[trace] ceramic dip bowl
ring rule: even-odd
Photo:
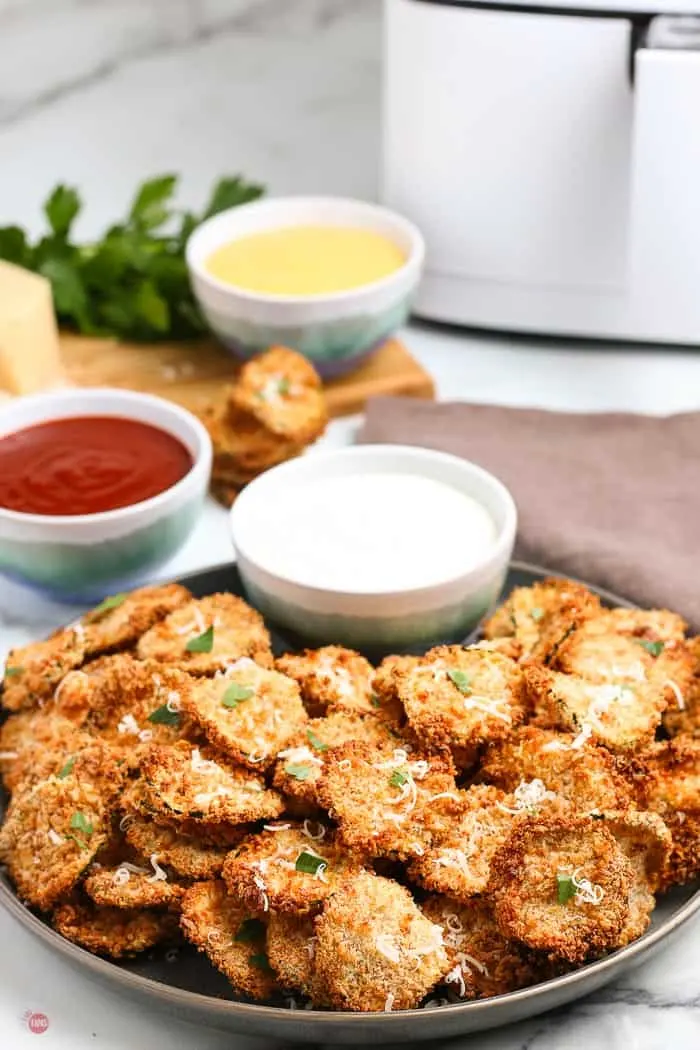
[[[211,442],[205,428],[192,414],[168,401],[151,395],[112,389],[74,389],[40,394],[11,401],[0,410],[0,438],[34,425],[75,417],[118,417],[149,424],[177,438],[191,455],[192,466],[180,481],[151,498],[130,505],[98,513],[70,515],[47,515],[21,512],[0,507],[0,573],[59,601],[91,603],[119,590],[127,589],[142,581],[181,547],[195,524],[207,492],[212,456]]]
[[[472,462],[428,449],[388,445],[369,445],[308,455],[268,471],[245,488],[232,507],[230,522],[239,571],[249,596],[263,614],[311,644],[337,643],[366,650],[393,651],[464,639],[499,596],[515,539],[517,512],[511,495],[498,479]]]

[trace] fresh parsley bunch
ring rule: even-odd
[[[191,292],[184,253],[186,240],[199,223],[222,210],[254,200],[263,194],[264,188],[238,176],[221,178],[215,186],[202,214],[174,209],[172,202],[177,183],[176,175],[162,175],[144,182],[137,191],[125,220],[110,227],[97,243],[76,244],[70,235],[82,203],[76,189],[58,184],[42,208],[51,228],[34,244],[30,243],[24,230],[17,226],[0,227],[0,258],[44,275],[51,283],[58,322],[86,334],[111,336],[138,341],[187,339],[207,330]]]

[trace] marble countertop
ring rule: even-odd
[[[273,192],[327,192],[372,197],[376,194],[379,133],[379,0],[167,0],[0,0],[0,223],[17,221],[38,229],[39,203],[58,180],[78,185],[88,204],[81,228],[88,235],[116,217],[140,179],[163,170],[182,172],[182,201],[196,206],[219,173],[238,171],[267,183]],[[595,346],[449,331],[413,323],[403,336],[435,378],[440,398],[578,411],[612,410],[664,413],[700,408],[700,354],[659,348]],[[32,1048],[37,1040],[26,1014],[45,1013],[49,1023],[39,1043],[57,1050],[126,1050],[130,1048],[208,1050],[262,1045],[250,1040],[199,1030],[120,999],[69,970],[0,911],[0,1046],[5,1050]],[[690,925],[668,952],[576,1005],[517,1026],[461,1041],[465,1050],[586,1050],[596,1045],[616,1050],[696,1050],[700,1043],[700,927]],[[72,617],[74,610],[40,601],[17,586],[2,584],[0,591],[0,654]],[[173,577],[232,557],[225,512],[211,502],[185,547],[162,572]],[[335,422],[323,443],[342,444],[352,441],[356,419]]]

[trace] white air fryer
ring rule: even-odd
[[[386,0],[383,199],[421,226],[428,248],[426,275],[414,309],[419,316],[458,324],[516,331],[700,345],[700,0],[610,0],[538,0],[534,3],[461,0]]]

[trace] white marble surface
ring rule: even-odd
[[[12,221],[39,228],[39,202],[58,180],[78,184],[88,204],[82,230],[88,235],[118,215],[138,180],[167,169],[182,173],[182,200],[196,206],[217,174],[236,170],[266,182],[274,192],[321,191],[372,197],[376,193],[379,132],[379,0],[0,0],[0,223]],[[663,413],[700,407],[700,355],[664,350],[575,346],[444,331],[413,325],[405,339],[436,377],[440,397],[575,410],[613,409]],[[250,1041],[199,1030],[124,1002],[68,970],[0,911],[0,1048],[22,1050],[37,1043],[24,1018],[25,1011],[45,1012],[50,1022],[39,1043],[57,1050],[214,1049],[249,1046]],[[460,1044],[485,1050],[668,1050],[696,1050],[700,1043],[700,928],[689,927],[667,953],[574,1007]],[[0,646],[3,651],[64,621],[73,611],[41,602],[15,587],[0,586]],[[211,503],[189,542],[163,573],[175,575],[228,559],[231,553],[225,513]],[[340,444],[352,439],[353,420],[335,424],[325,441]]]

